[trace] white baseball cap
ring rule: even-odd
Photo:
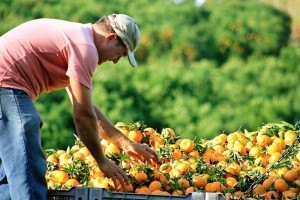
[[[113,14],[108,16],[108,18],[113,29],[123,42],[126,46],[128,51],[128,57],[130,64],[134,67],[138,66],[137,65],[134,55],[134,53],[138,47],[140,42],[140,32],[138,27],[136,23],[130,16],[123,14]]]

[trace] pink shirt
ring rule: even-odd
[[[39,19],[27,22],[13,29],[0,37],[0,87],[14,88],[24,90],[34,102],[41,93],[45,93],[64,88],[69,85],[69,77],[74,78],[88,88],[92,90],[92,77],[98,62],[98,54],[94,42],[92,24],[83,24],[53,19]]]

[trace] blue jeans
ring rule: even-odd
[[[12,199],[13,200],[45,200],[47,197],[47,186],[45,178],[46,170],[46,160],[41,145],[40,129],[42,123],[41,118],[29,96],[24,92],[20,90],[4,88],[0,88],[0,200]]]

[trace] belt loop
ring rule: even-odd
[[[3,113],[2,109],[1,98],[0,99],[0,120],[2,120]],[[1,93],[0,95],[1,97]]]

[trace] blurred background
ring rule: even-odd
[[[138,22],[142,35],[141,44],[136,54],[139,66],[133,69],[125,58],[116,65],[112,63],[106,63],[98,67],[94,79],[94,101],[113,123],[121,122],[128,123],[140,121],[160,132],[163,128],[170,127],[183,138],[197,138],[210,139],[219,134],[242,130],[254,131],[264,123],[278,123],[282,121],[294,124],[300,120],[300,26],[299,13],[300,1],[295,0],[169,0],[64,0],[0,0],[0,35],[28,20],[47,17],[85,23],[93,23],[103,15],[114,13],[122,13],[130,15]],[[74,143],[76,133],[73,122],[71,104],[64,89],[50,94],[42,95],[35,104],[42,116],[44,124],[42,130],[43,148],[65,149]]]

